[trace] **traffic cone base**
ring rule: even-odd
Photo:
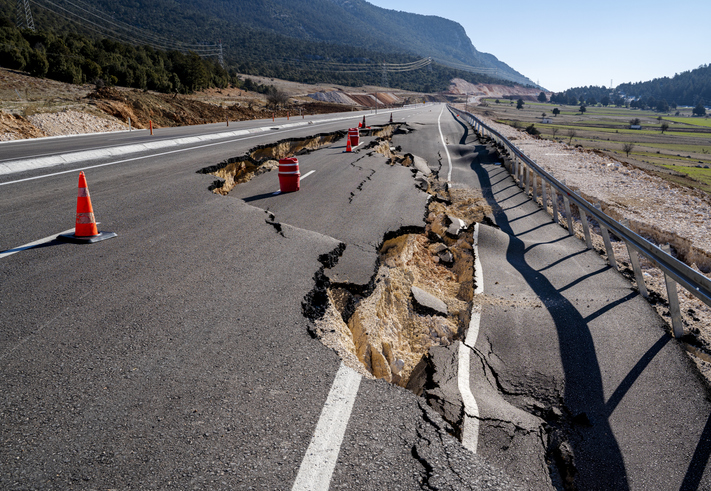
[[[117,236],[117,234],[113,232],[107,232],[101,231],[97,235],[84,237],[73,234],[65,234],[57,236],[57,240],[65,242],[76,243],[92,243],[112,238]]]

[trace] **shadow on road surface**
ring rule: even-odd
[[[483,145],[477,145],[471,167],[478,177],[484,197],[493,210],[496,223],[502,231],[509,235],[509,242],[506,254],[507,261],[518,271],[532,290],[536,293],[551,315],[557,330],[561,360],[565,374],[565,403],[577,420],[589,420],[590,425],[580,425],[576,435],[571,435],[571,441],[576,457],[576,466],[582,478],[594,477],[594,482],[578,482],[579,489],[593,488],[623,490],[629,488],[624,460],[617,441],[612,431],[608,420],[609,410],[604,395],[600,369],[592,337],[586,320],[567,298],[533,267],[527,263],[525,255],[535,247],[543,244],[536,244],[528,248],[514,232],[508,217],[493,194],[489,170],[499,173],[501,168],[481,165],[496,162],[497,158]],[[557,243],[570,237],[550,241],[546,244]],[[578,418],[584,412],[586,417]]]

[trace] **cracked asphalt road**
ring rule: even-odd
[[[196,171],[285,136],[283,131],[162,155],[147,153],[123,163],[85,171],[100,229],[118,232],[117,238],[90,246],[53,242],[0,259],[0,362],[3,368],[0,383],[0,486],[4,489],[289,489],[294,481],[341,360],[308,333],[311,322],[303,316],[301,302],[313,288],[320,257],[347,246],[336,267],[327,271],[332,281],[365,284],[373,273],[377,247],[386,232],[422,226],[427,196],[415,186],[412,172],[364,149],[345,155],[338,144],[299,157],[302,174],[314,170],[298,193],[275,196],[278,176],[269,172],[221,197],[206,190],[213,179]],[[488,147],[477,143],[470,130],[445,111],[441,124],[453,160],[452,186],[481,187],[494,212],[495,227],[480,227],[479,252],[484,271],[481,329],[470,359],[470,385],[480,407],[479,454],[471,454],[451,435],[457,432],[418,396],[380,381],[362,379],[331,480],[331,489],[534,489],[562,486],[566,471],[577,474],[578,489],[692,489],[709,487],[708,459],[711,454],[708,394],[679,347],[663,332],[660,319],[617,273],[559,228],[516,189]],[[53,169],[24,173],[15,177],[48,177],[2,186],[0,249],[5,250],[63,231],[73,224],[77,173],[54,175]],[[437,127],[439,105],[403,111],[415,132],[394,137],[393,144],[423,158],[443,177],[448,171]],[[351,123],[317,124],[287,133],[290,137],[346,128],[363,118],[356,112]],[[457,342],[437,355],[451,366],[440,374],[452,381]],[[547,478],[546,457],[562,471]],[[386,123],[387,115],[368,116],[368,124]],[[447,406],[456,413],[456,393]],[[452,385],[442,380],[442,394]]]
[[[443,132],[451,137],[449,148],[453,163],[452,185],[480,188],[492,209],[496,227],[480,226],[479,253],[483,271],[484,293],[477,300],[483,307],[479,334],[471,359],[471,388],[480,410],[479,452],[535,490],[574,485],[581,489],[694,489],[711,487],[711,474],[707,466],[711,448],[711,408],[708,391],[684,351],[666,332],[664,323],[623,277],[611,269],[596,253],[585,250],[584,243],[570,236],[516,187],[493,148],[478,141],[466,124],[443,118]],[[421,156],[432,162],[441,157],[432,144],[438,137],[432,115],[429,124],[414,134],[395,137],[404,148],[420,145]],[[549,473],[545,461],[554,463]]]
[[[244,153],[257,144],[283,138],[281,131],[163,155],[149,152],[120,164],[85,170],[100,229],[118,232],[117,238],[89,246],[52,242],[0,259],[0,362],[3,368],[0,383],[0,487],[4,489],[288,489],[294,481],[341,360],[308,334],[310,322],[303,316],[301,302],[313,287],[320,256],[347,245],[342,261],[331,272],[338,281],[360,282],[372,274],[375,248],[386,231],[423,224],[425,195],[415,187],[410,170],[387,166],[380,155],[351,154],[359,162],[349,162],[336,146],[301,157],[303,174],[312,165],[318,171],[303,182],[299,194],[254,198],[277,189],[277,174],[268,172],[224,198],[206,190],[214,178],[196,173],[199,169]],[[517,489],[515,481],[484,458],[462,448],[445,422],[411,393],[380,381],[362,380],[330,487],[337,489]],[[0,249],[5,250],[63,231],[74,223],[77,173],[53,175],[59,169],[43,169],[1,179],[38,177],[42,179],[3,185],[0,204],[3,226]],[[343,122],[310,126],[289,133],[290,137],[349,127]],[[107,159],[64,166],[61,170],[106,163]],[[31,149],[51,153],[52,143],[39,142]],[[431,108],[404,110],[415,117]],[[83,137],[76,137],[69,148],[81,148]],[[351,126],[363,116],[355,112]],[[91,147],[103,144],[91,137]],[[390,114],[378,116],[384,124]]]

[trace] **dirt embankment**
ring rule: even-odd
[[[134,89],[115,87],[97,89],[91,85],[72,85],[45,79],[36,78],[20,72],[0,68],[0,141],[126,129],[130,117],[133,128],[147,128],[151,120],[154,127],[176,126],[269,118],[273,115],[279,117],[329,113],[352,110],[351,106],[328,102],[320,102],[309,99],[291,99],[289,106],[275,110],[268,108],[264,95],[235,88],[207,90],[203,92],[189,95],[170,95]]]
[[[449,93],[460,95],[465,95],[477,97],[489,97],[504,98],[508,96],[515,96],[522,99],[536,101],[541,91],[540,89],[518,86],[520,85],[509,86],[493,84],[472,84],[462,79],[454,78],[450,84]],[[547,96],[550,97],[551,93],[546,91]]]
[[[273,115],[277,117],[293,116],[301,114],[316,114],[351,110],[340,105],[313,102],[275,110],[261,106],[250,100],[243,103],[210,103],[202,102],[190,97],[178,95],[170,95],[134,90],[127,91],[114,88],[102,88],[89,95],[92,104],[104,112],[125,121],[130,118],[136,128],[147,128],[150,120],[154,127],[164,127],[188,125],[267,118]]]
[[[372,108],[379,107],[393,106],[405,104],[406,100],[391,92],[360,93],[344,92],[340,90],[332,90],[313,93],[309,94],[309,97],[315,100],[355,106],[360,106]],[[414,98],[419,101],[421,98]]]

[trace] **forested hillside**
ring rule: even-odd
[[[476,51],[460,24],[442,18],[397,12],[379,8],[360,0],[153,0],[149,3],[126,0],[96,0],[90,4],[77,0],[36,0],[31,3],[36,28],[58,32],[71,30],[139,45],[148,44],[166,49],[190,46],[198,52],[200,43],[214,45],[221,39],[226,66],[243,73],[254,73],[307,82],[326,81],[352,85],[382,81],[382,63],[404,64],[432,56],[438,63],[458,68],[475,67],[476,81],[506,79],[529,85],[533,83],[491,55]],[[419,74],[419,86],[440,86],[441,73],[435,76]],[[399,87],[406,78],[398,75],[398,70],[388,70],[388,83]],[[0,0],[3,12],[14,12],[15,0]]]
[[[205,59],[194,53],[158,50],[146,45],[136,46],[104,38],[92,38],[75,32],[71,25],[60,26],[61,34],[43,30],[18,29],[10,19],[0,16],[0,66],[26,71],[33,75],[70,83],[92,83],[148,89],[167,93],[178,92],[185,93],[212,87],[238,86],[248,90],[266,92],[270,88],[236,77],[237,69],[242,73],[275,77],[312,83],[327,82],[349,85],[376,84],[382,81],[381,73],[376,71],[332,72],[297,69],[287,64],[265,62],[253,63],[246,61],[229,70],[220,66],[216,59]],[[452,78],[458,77],[474,82],[494,82],[492,78],[437,65],[418,70],[388,74],[391,86],[418,91],[429,92],[445,90]],[[352,53],[361,55],[384,56],[351,48]],[[402,55],[390,57],[404,62],[413,61],[412,57]],[[328,52],[328,45],[322,45],[323,50]]]
[[[622,84],[617,87],[618,91],[632,97],[642,97],[650,99],[665,100],[670,104],[689,106],[695,106],[699,103],[707,105],[711,104],[711,65],[703,65],[696,69],[678,74],[671,78],[667,77],[659,78],[644,82]]]

